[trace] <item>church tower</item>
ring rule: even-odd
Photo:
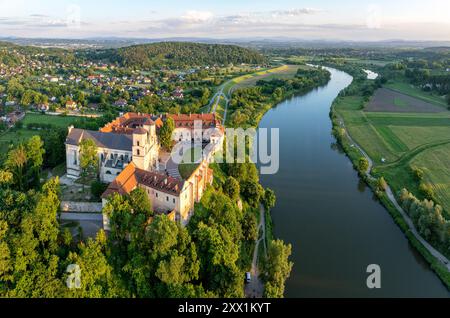
[[[150,164],[148,158],[148,154],[147,156],[149,146],[147,142],[148,138],[148,131],[143,128],[137,128],[133,133],[133,145],[132,149],[133,153],[133,162],[137,168],[144,170],[149,170]]]

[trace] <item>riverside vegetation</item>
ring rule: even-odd
[[[354,77],[353,83],[341,93],[334,103],[330,114],[333,122],[333,133],[361,175],[372,188],[411,242],[430,264],[445,284],[450,288],[450,274],[443,264],[434,258],[410,232],[408,226],[401,215],[389,200],[384,191],[388,183],[392,188],[399,203],[411,218],[420,235],[444,255],[450,257],[450,223],[448,213],[441,204],[446,202],[449,192],[444,190],[439,196],[434,192],[438,179],[431,176],[431,171],[441,164],[432,160],[427,162],[422,160],[419,167],[417,159],[429,153],[440,154],[440,147],[447,147],[446,135],[439,132],[449,126],[449,116],[444,107],[439,114],[422,113],[400,114],[396,112],[373,113],[366,109],[377,89],[392,84],[392,73],[385,71],[393,68],[389,64],[376,70],[382,75],[375,81],[367,80],[366,74],[362,73],[361,66],[349,62],[332,60],[327,62],[328,65],[345,71]],[[369,164],[359,151],[346,136],[346,129],[350,135],[368,154],[375,161],[372,173],[377,179],[367,179],[366,174]],[[406,136],[396,132],[397,125],[415,136],[415,145],[408,146]],[[419,96],[432,96],[427,93],[417,90]],[[423,139],[425,133],[429,134],[433,138]],[[425,125],[427,130],[421,130]],[[445,174],[439,178],[445,178]]]

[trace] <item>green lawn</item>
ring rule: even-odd
[[[188,179],[197,168],[200,165],[196,164],[180,164],[178,167],[180,175],[184,180]]]
[[[183,179],[188,179],[199,165],[199,161],[201,160],[202,156],[202,148],[198,147],[194,148],[192,148],[184,154],[182,161],[182,162],[178,167],[179,172]]]
[[[66,128],[70,125],[77,122],[81,120],[85,120],[84,118],[72,116],[54,116],[41,114],[27,113],[25,117],[22,122],[24,126],[24,128],[9,131],[0,135],[0,151],[5,152],[7,151],[10,144],[12,143],[17,144],[22,142],[26,142],[30,137],[40,134],[40,131],[27,129],[27,125],[32,124],[49,124],[57,127]]]
[[[40,123],[38,124],[50,124],[59,127],[67,127],[77,121],[81,120],[83,118],[72,116],[55,116],[40,114],[36,114],[28,113],[24,119],[23,122],[24,125]]]

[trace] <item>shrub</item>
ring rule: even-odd
[[[387,186],[388,186],[386,181],[385,181],[384,177],[381,177],[377,182],[377,190],[383,192],[385,192],[387,188]]]
[[[106,190],[108,186],[108,185],[103,183],[99,181],[94,181],[91,185],[91,194],[92,194],[94,198],[99,199],[101,198],[101,196]]]
[[[430,200],[434,200],[435,196],[432,186],[430,184],[422,183],[421,183],[419,187],[419,189],[424,196],[428,199]]]
[[[358,165],[358,169],[360,172],[365,174],[369,168],[369,164],[368,160],[364,157],[361,157],[359,160]]]
[[[422,181],[424,176],[424,171],[422,169],[415,167],[413,167],[411,168],[414,176],[417,181]]]

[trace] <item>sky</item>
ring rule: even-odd
[[[179,37],[234,38],[280,38],[284,37],[308,40],[339,40],[374,41],[394,39],[432,41],[450,41],[450,0],[376,0],[372,1],[350,0],[309,0],[305,1],[285,0],[146,0],[121,1],[117,0],[0,0],[0,36],[62,38],[114,37],[156,38]]]

